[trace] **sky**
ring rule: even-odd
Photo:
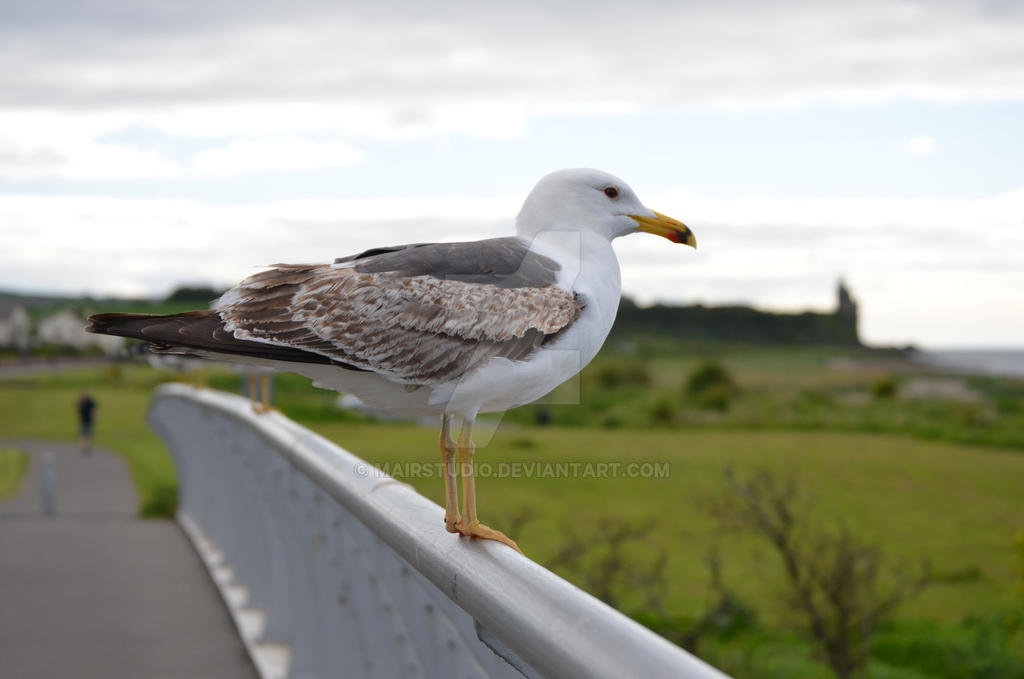
[[[0,289],[102,295],[163,295],[182,283],[226,286],[270,263],[324,261],[379,245],[508,235],[523,197],[543,174],[564,167],[596,167],[620,176],[649,207],[687,222],[701,245],[695,252],[643,234],[618,240],[624,293],[643,303],[747,304],[780,311],[831,309],[837,280],[843,277],[860,303],[862,339],[874,344],[914,344],[929,347],[1024,347],[1024,3],[998,0],[983,2],[663,2],[369,3],[87,0],[34,3],[0,0]]]

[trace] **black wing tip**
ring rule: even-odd
[[[111,312],[95,314],[88,317],[88,325],[84,328],[88,333],[103,334],[131,336],[135,335],[123,335],[121,328],[127,324],[133,324],[140,321],[147,321],[166,318],[204,316],[213,312],[206,310],[199,310],[175,314],[164,315],[116,312]]]
[[[127,322],[141,320],[157,319],[158,315],[148,314],[140,314],[111,312],[91,315],[87,320],[89,324],[84,328],[88,332],[98,334],[114,334],[110,332],[121,324]]]
[[[357,369],[332,358],[297,348],[282,346],[235,338],[232,333],[226,332],[218,312],[214,310],[198,310],[175,314],[161,315],[157,314],[103,313],[89,316],[87,330],[92,333],[113,335],[137,339],[147,342],[155,353],[165,352],[206,357],[202,353],[222,355],[224,360],[245,356],[263,359],[302,363],[331,364],[346,368]]]

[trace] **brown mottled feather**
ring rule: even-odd
[[[166,316],[103,314],[91,317],[89,331],[145,339],[166,350],[190,349],[276,360],[332,364],[353,369],[373,371],[404,383],[433,386],[461,377],[492,358],[523,360],[564,331],[577,317],[583,305],[575,295],[554,285],[559,264],[531,252],[519,240],[508,238],[475,243],[431,244],[376,250],[351,258],[349,266],[280,264],[249,277],[219,300],[216,309]]]
[[[435,385],[459,377],[493,357],[523,360],[570,325],[582,308],[574,294],[554,286],[510,288],[423,276],[404,276],[392,272],[368,273],[349,268],[312,265],[275,268],[248,278],[221,300],[217,308],[228,330],[240,338],[284,344],[319,354],[405,382]],[[287,289],[293,295],[286,304],[282,292]]]

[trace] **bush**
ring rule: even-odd
[[[732,388],[734,387],[734,382],[731,376],[720,364],[713,362],[706,362],[699,366],[689,375],[686,385],[686,390],[687,394],[693,396],[710,387],[722,385]]]
[[[663,396],[656,401],[651,410],[651,419],[654,424],[665,425],[672,424],[676,410],[675,406],[667,396]]]
[[[224,291],[206,286],[183,286],[173,290],[166,299],[167,302],[178,302],[200,304],[205,306],[222,295]]]
[[[623,387],[636,386],[645,387],[651,384],[651,375],[643,364],[628,363],[622,364],[606,365],[598,371],[596,377],[600,386],[607,389],[615,389]]]
[[[1001,415],[1014,415],[1020,413],[1024,408],[1024,399],[1018,396],[1010,394],[999,394],[995,400],[996,411]]]
[[[954,679],[1024,679],[1024,661],[1009,649],[1009,639],[1020,631],[1022,622],[1019,616],[1010,615],[968,619],[956,626],[927,621],[891,623],[879,633],[872,646],[872,657],[901,668],[914,669],[925,676]]]
[[[726,410],[733,397],[738,394],[739,390],[730,374],[719,363],[707,362],[696,368],[687,379],[685,387],[685,393],[698,408],[712,410]]]
[[[794,612],[803,620],[805,631],[815,643],[821,656],[839,679],[862,677],[879,626],[888,620],[896,607],[915,595],[930,582],[930,568],[924,562],[917,572],[902,565],[891,568],[895,578],[883,585],[882,573],[890,569],[880,549],[875,545],[861,540],[843,527],[832,531],[818,516],[802,507],[796,482],[792,479],[781,481],[763,468],[748,479],[740,480],[731,470],[726,473],[727,493],[709,503],[708,508],[725,529],[738,528],[750,531],[768,541],[784,566],[788,589],[786,596]]]
[[[984,406],[974,403],[963,403],[958,405],[955,412],[955,421],[965,427],[978,427],[992,424],[992,416]]]
[[[715,385],[705,389],[695,396],[693,400],[697,407],[703,410],[713,410],[724,411],[728,409],[731,400],[735,393],[734,389],[723,385]]]
[[[872,394],[875,399],[888,399],[896,396],[897,387],[896,382],[892,376],[883,376],[875,381],[872,386]]]
[[[178,499],[176,486],[169,484],[161,484],[154,487],[152,492],[146,500],[140,510],[140,515],[145,518],[173,518],[177,511]]]

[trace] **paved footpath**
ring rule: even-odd
[[[126,466],[118,456],[99,449],[84,457],[73,444],[0,441],[0,445],[28,451],[34,458],[17,497],[0,504],[0,676],[13,679],[88,678],[117,679],[255,679],[256,675],[227,611],[194,550],[175,522],[136,519],[137,498]],[[43,517],[39,462],[43,451],[53,452],[56,463],[56,512],[53,518]]]

